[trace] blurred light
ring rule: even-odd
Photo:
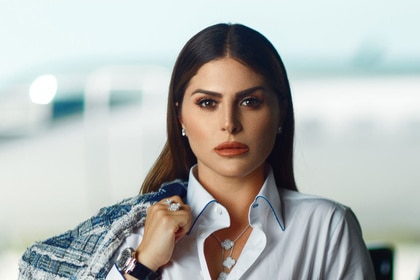
[[[31,84],[29,92],[30,97],[32,102],[36,103],[37,104],[49,104],[54,98],[56,94],[57,90],[57,80],[55,76],[48,74],[50,75],[44,75],[39,77]]]

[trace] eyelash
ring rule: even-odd
[[[253,108],[257,108],[262,104],[262,100],[258,98],[254,97],[248,97],[244,99],[239,103],[242,104],[245,102],[248,104],[244,106]]]
[[[199,107],[204,108],[206,108],[215,107],[215,106],[217,102],[215,100],[205,97],[207,98],[202,98],[198,99],[196,103]],[[211,104],[208,103],[213,103]]]
[[[252,97],[246,97],[239,102],[239,105],[242,106],[249,107],[255,109],[259,107],[262,103],[262,101],[260,98]],[[206,97],[197,100],[196,105],[204,109],[213,109],[218,103],[216,100]]]

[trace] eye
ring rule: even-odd
[[[242,106],[254,108],[258,108],[262,103],[262,102],[259,98],[253,97],[248,97],[244,99],[240,102],[241,107]]]
[[[199,107],[206,108],[214,108],[217,104],[218,103],[214,100],[209,98],[201,98],[203,99],[199,99],[196,103]]]

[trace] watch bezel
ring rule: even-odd
[[[130,248],[126,248],[122,251],[121,252],[117,258],[115,263],[119,271],[127,272],[127,269],[130,264],[132,259],[135,258],[135,251],[133,248],[129,247]]]

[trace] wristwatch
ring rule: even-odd
[[[136,251],[131,247],[123,250],[117,258],[115,264],[117,268],[120,272],[124,274],[128,274],[138,279],[143,280],[152,280],[159,279],[160,275],[137,261],[136,256]]]

